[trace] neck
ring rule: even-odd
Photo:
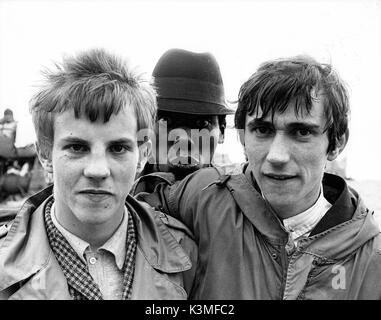
[[[295,206],[295,204],[286,205],[278,206],[272,206],[266,199],[262,193],[262,196],[266,202],[280,219],[286,219],[297,215],[309,209],[315,205],[319,198],[322,193],[322,185],[317,192],[317,193],[307,198],[311,200],[304,203],[300,203],[299,205]]]
[[[122,221],[124,214],[124,208],[123,208],[118,220],[112,221],[108,221],[105,223],[100,224],[88,223],[79,220],[75,215],[71,214],[72,215],[63,214],[64,211],[60,208],[58,203],[55,203],[54,212],[56,218],[59,224],[71,233],[88,243],[92,249],[96,249],[102,246],[112,236],[119,226]]]

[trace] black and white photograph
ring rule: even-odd
[[[0,300],[146,300],[139,310],[142,317],[186,318],[215,315],[232,319],[239,313],[232,300],[381,300],[381,98],[381,0],[268,0],[186,0],[180,1],[168,0],[0,0]],[[188,304],[158,304],[157,300],[189,300]]]

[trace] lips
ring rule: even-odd
[[[283,174],[265,173],[264,176],[273,180],[281,181],[285,181],[290,180],[296,177],[295,175]]]
[[[168,153],[168,162],[173,165],[197,166],[200,164],[200,158],[199,154],[195,153],[190,153],[189,154],[187,150],[179,150],[175,151],[175,148],[171,148]]]
[[[93,194],[105,194],[112,195],[112,193],[106,190],[100,189],[84,189],[79,192],[80,193],[84,193],[88,194],[86,193]]]
[[[94,201],[100,201],[110,197],[114,195],[110,192],[106,190],[100,189],[85,189],[80,191],[79,190],[78,194],[85,196],[90,199]]]

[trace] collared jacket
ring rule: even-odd
[[[195,240],[199,247],[199,254],[194,295],[194,299],[381,299],[381,255],[380,230],[371,212],[365,206],[358,194],[345,183],[340,177],[328,174],[324,174],[323,185],[324,196],[333,205],[308,236],[298,241],[297,248],[279,219],[263,199],[250,171],[235,175],[219,175],[215,169],[203,169],[170,186],[162,182],[155,185],[153,192],[139,192],[136,196],[180,219],[194,232]],[[141,186],[137,185],[134,190],[141,190]]]
[[[175,219],[158,212],[128,196],[125,204],[135,223],[137,238],[137,247],[135,261],[135,268],[132,292],[132,299],[187,299],[191,290],[193,282],[197,256],[197,249],[189,231],[184,225]],[[7,235],[0,239],[0,299],[71,299],[66,279],[49,245],[44,222],[44,207],[51,196],[51,187],[31,197],[25,202],[8,230]]]

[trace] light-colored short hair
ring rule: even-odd
[[[92,49],[73,56],[64,58],[62,64],[56,63],[54,71],[48,70],[43,72],[45,82],[30,101],[30,109],[40,151],[46,158],[50,157],[50,153],[52,149],[54,136],[54,125],[55,115],[73,109],[76,118],[84,117],[93,122],[100,120],[104,122],[108,122],[112,114],[117,115],[128,103],[133,107],[137,120],[137,130],[145,129],[152,130],[155,119],[157,107],[155,91],[149,81],[130,67],[125,60],[102,49]]]

